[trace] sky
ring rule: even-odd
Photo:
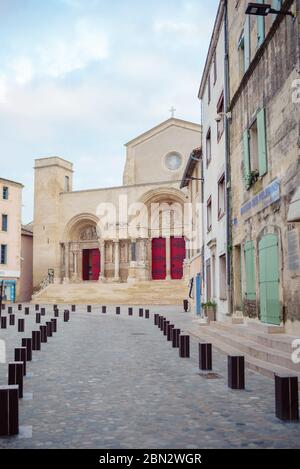
[[[176,117],[200,123],[200,105],[197,95],[219,0],[5,0],[0,0],[0,139],[1,177],[24,183],[23,200],[23,223],[31,222],[33,215],[33,203],[34,159],[44,157],[59,156],[74,163],[74,190],[121,185],[125,156],[125,143],[170,117],[170,107],[176,107]]]

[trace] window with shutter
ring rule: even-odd
[[[253,241],[249,241],[245,243],[244,253],[245,255],[245,268],[246,292],[245,290],[246,299],[252,301],[256,299],[256,287],[255,264],[255,252],[254,245]]]
[[[250,165],[250,159],[249,138],[249,133],[247,129],[244,133],[243,140],[243,155],[244,171],[244,175],[245,185],[248,190],[250,187],[250,176],[251,172]]]
[[[258,149],[258,158],[259,174],[262,178],[267,172],[268,166],[267,157],[267,153],[266,130],[266,120],[265,109],[262,109],[257,115],[257,127]]]

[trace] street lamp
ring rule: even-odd
[[[252,2],[248,4],[245,14],[249,15],[262,16],[267,16],[270,14],[274,14],[286,16],[292,16],[294,19],[295,15],[290,11],[275,10],[270,4],[258,3],[254,3]]]

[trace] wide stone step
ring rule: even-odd
[[[252,371],[259,373],[269,378],[273,379],[275,374],[284,374],[289,373],[293,376],[297,376],[299,380],[299,391],[300,389],[300,372],[288,369],[284,367],[267,362],[253,357],[247,354],[244,354],[245,358],[245,363],[246,367]],[[191,336],[198,340],[201,340],[212,343],[214,349],[226,355],[230,355],[241,354],[240,350],[221,341],[216,338],[211,336],[208,332],[209,328],[208,327],[198,328],[199,329],[192,328],[189,332]]]

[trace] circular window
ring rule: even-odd
[[[165,160],[165,164],[168,169],[172,171],[176,171],[177,170],[181,167],[182,163],[182,157],[179,153],[173,152],[166,155]]]

